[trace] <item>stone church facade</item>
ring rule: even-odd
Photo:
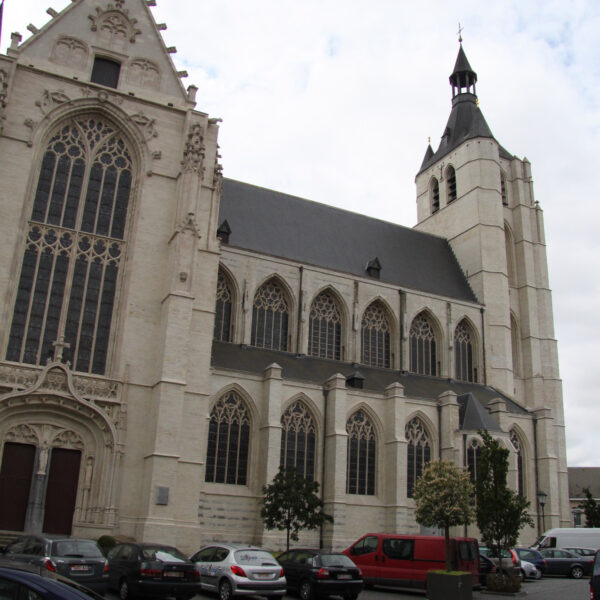
[[[217,119],[195,109],[195,86],[184,88],[163,41],[147,0],[75,0],[23,43],[16,33],[6,55],[0,55],[0,292],[3,326],[0,330],[0,530],[67,533],[96,538],[104,533],[172,543],[190,551],[213,539],[282,546],[282,535],[264,530],[259,515],[262,486],[270,482],[280,465],[293,466],[321,485],[323,500],[335,523],[305,535],[302,542],[341,549],[367,531],[420,532],[414,517],[413,486],[427,461],[444,458],[475,472],[482,427],[510,449],[510,483],[531,501],[532,515],[537,516],[537,492],[547,492],[544,527],[570,524],[563,410],[541,208],[534,198],[530,163],[507,152],[494,138],[476,102],[476,77],[461,47],[451,79],[452,110],[438,150],[429,147],[416,178],[418,223],[410,229],[221,177]],[[523,542],[534,541],[538,527],[523,531]]]

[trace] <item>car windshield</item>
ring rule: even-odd
[[[255,549],[244,549],[242,550],[237,550],[234,554],[235,562],[242,565],[257,566],[276,566],[278,563],[271,554],[263,550]]]
[[[62,540],[53,543],[52,555],[62,557],[95,558],[103,557],[103,555],[96,543],[90,540]]]
[[[345,555],[341,554],[321,554],[321,563],[323,567],[343,566],[344,567],[354,567],[356,566],[352,560]]]
[[[143,560],[150,561],[154,560],[164,562],[187,562],[187,557],[177,549],[173,547],[163,546],[147,546],[142,548],[142,552]]]

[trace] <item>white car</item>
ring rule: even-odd
[[[540,579],[542,575],[535,565],[525,560],[521,560],[521,571],[524,579]]]

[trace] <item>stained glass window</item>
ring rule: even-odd
[[[421,476],[424,468],[431,459],[431,444],[426,430],[422,422],[419,418],[415,417],[406,425],[405,432],[405,436],[408,443],[407,448],[407,497],[413,497],[416,483]]]
[[[125,249],[124,242],[133,175],[131,154],[124,140],[114,128],[101,118],[86,117],[73,120],[61,126],[49,142],[42,160],[35,192],[31,217],[27,224],[25,247],[15,302],[7,352],[7,360],[43,365],[53,354],[53,343],[63,335],[68,346],[64,353],[77,371],[103,374],[106,367],[118,276]]]
[[[381,302],[377,301],[368,306],[363,315],[361,326],[361,362],[367,365],[388,368],[391,366],[390,346],[391,342],[391,327],[384,307]]]
[[[289,305],[285,294],[280,284],[272,278],[258,289],[254,298],[251,337],[251,345],[264,348],[286,351],[288,346],[288,331]]]
[[[471,330],[467,322],[463,320],[458,325],[455,330],[454,337],[455,371],[455,377],[459,380],[473,382],[477,381],[477,371],[474,359],[474,351]]]
[[[436,338],[432,324],[425,314],[421,312],[413,321],[410,330],[410,371],[416,373],[427,375],[438,375],[437,354],[437,345]]]
[[[227,276],[220,270],[218,274],[216,307],[214,331],[214,339],[221,341],[231,341],[231,333],[232,321],[231,321],[233,297],[232,286]]]
[[[375,495],[376,443],[375,431],[371,422],[363,410],[358,410],[347,421],[346,430],[348,434],[347,443],[347,494]]]
[[[211,412],[209,426],[206,465],[205,482],[245,485],[247,480],[247,473],[250,430],[250,414],[242,398],[236,392],[232,391],[217,401]]]
[[[297,400],[284,412],[281,418],[282,431],[281,442],[280,465],[286,469],[293,468],[308,481],[314,481],[316,438],[316,432],[314,420],[303,402]]]
[[[341,356],[341,324],[342,320],[340,308],[330,292],[324,291],[317,296],[312,304],[310,314],[308,355],[339,360]]]

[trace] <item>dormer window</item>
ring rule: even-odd
[[[366,270],[368,276],[375,279],[379,279],[380,277],[381,265],[377,257],[374,258],[367,263]]]
[[[432,214],[438,211],[440,207],[440,203],[439,184],[436,178],[433,178],[430,185],[431,208]]]
[[[453,166],[448,166],[446,171],[447,193],[447,202],[448,204],[456,200],[457,196],[456,177],[455,170]]]
[[[121,64],[111,59],[95,56],[91,77],[91,81],[95,83],[116,89],[118,86]]]

